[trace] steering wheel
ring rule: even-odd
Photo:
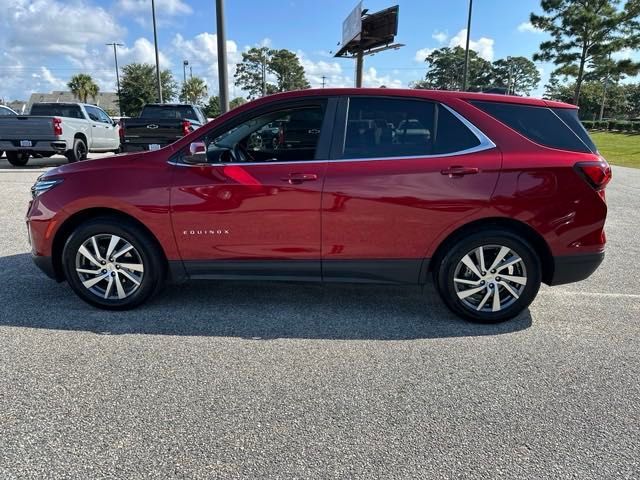
[[[246,148],[240,141],[234,147],[232,153],[233,153],[234,161],[239,162],[252,162],[255,160]]]

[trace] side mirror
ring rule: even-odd
[[[197,155],[200,154],[205,154],[206,152],[206,148],[205,143],[201,141],[196,141],[198,142],[192,142],[189,147],[189,151],[191,156]]]

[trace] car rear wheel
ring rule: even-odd
[[[88,151],[85,142],[79,138],[74,139],[73,148],[65,154],[69,162],[71,163],[86,159]]]
[[[459,239],[443,257],[434,273],[438,290],[444,302],[454,313],[473,321],[485,323],[497,323],[515,317],[531,303],[537,294],[541,281],[541,270],[540,261],[534,249],[522,238],[506,230],[494,229],[489,231],[476,233]]]
[[[149,299],[162,285],[164,278],[164,266],[160,249],[144,230],[132,223],[119,221],[109,218],[100,218],[81,225],[67,239],[63,252],[62,262],[66,278],[75,293],[86,302],[101,308],[113,310],[124,310],[134,308]]]
[[[6,152],[9,163],[14,166],[24,166],[28,163],[29,157],[29,153],[20,153],[13,151]]]

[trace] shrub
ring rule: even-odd
[[[582,120],[582,122],[583,126],[588,130],[596,128],[595,127],[596,122],[595,121],[587,120]]]

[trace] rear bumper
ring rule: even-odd
[[[554,257],[554,269],[552,278],[548,285],[559,285],[581,281],[587,278],[597,269],[604,259],[604,252],[599,253],[565,256],[560,256]]]
[[[20,147],[20,140],[0,140],[0,150],[5,151],[12,151],[29,153],[34,152],[41,152],[64,153],[68,148],[65,140],[55,140],[47,139],[45,140],[32,140],[32,146],[28,147]]]

